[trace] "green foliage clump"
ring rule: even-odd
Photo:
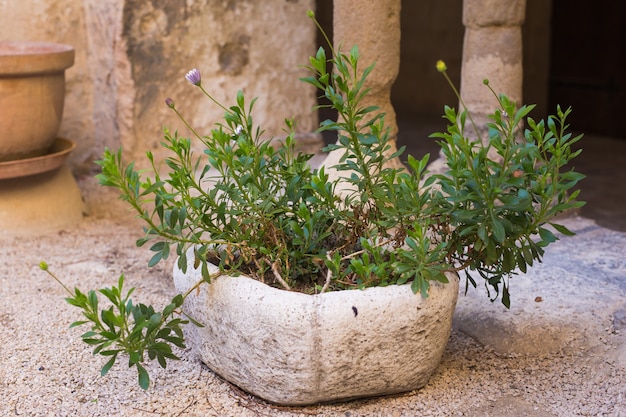
[[[158,312],[151,306],[133,303],[130,297],[135,288],[123,293],[124,276],[119,276],[118,285],[96,291],[91,290],[86,294],[75,288],[73,293],[50,271],[46,262],[41,262],[40,267],[58,282],[69,295],[65,300],[71,305],[82,310],[85,319],[71,323],[70,328],[91,323],[91,329],[80,336],[83,342],[94,347],[93,354],[109,358],[101,370],[101,375],[105,376],[115,363],[120,353],[128,357],[128,367],[136,367],[138,374],[138,383],[144,389],[148,389],[150,380],[148,372],[142,364],[147,354],[149,360],[156,360],[162,368],[166,368],[168,360],[176,360],[180,359],[173,352],[172,347],[185,348],[182,326],[192,321],[195,325],[202,326],[191,318],[183,319],[173,316],[183,314],[181,308],[185,297],[181,294],[176,295],[162,311]],[[110,303],[108,308],[101,308],[98,293],[105,296]]]
[[[149,151],[150,175],[144,175],[131,163],[124,163],[122,151],[106,150],[99,164],[103,172],[97,176],[102,185],[115,187],[145,223],[145,235],[137,241],[138,247],[150,243],[150,267],[176,253],[180,269],[201,268],[204,282],[210,283],[209,262],[219,266],[219,273],[244,274],[277,287],[310,293],[410,283],[413,292],[427,298],[431,281],[448,282],[446,273],[466,270],[466,284],[477,285],[470,271],[476,271],[507,308],[510,304],[508,278],[541,260],[546,246],[558,239],[548,225],[566,236],[573,233],[553,220],[559,213],[581,206],[573,189],[584,176],[566,168],[580,152],[571,148],[582,137],[567,133],[568,109],[537,123],[528,115],[534,106],[517,107],[508,97],[494,95],[498,105],[487,126],[488,138],[482,138],[469,113],[445,107],[445,117],[449,124],[446,131],[436,134],[449,170],[435,175],[427,172],[428,155],[420,159],[407,155],[406,168],[390,163],[403,155],[403,148],[391,153],[389,132],[379,108],[362,104],[368,93],[365,81],[374,67],[360,68],[358,47],[353,47],[348,54],[332,49],[330,58],[322,47],[309,61],[310,76],[301,80],[316,87],[339,116],[336,121],[323,120],[318,131],[335,131],[339,140],[325,149],[343,153],[337,166],[315,169],[309,164],[313,155],[296,152],[294,122],[286,120],[287,135],[281,144],[266,140],[260,127],[254,124],[252,114],[255,100],[248,102],[240,91],[230,108],[218,103],[203,87],[198,69],[189,72],[186,79],[224,110],[224,120],[206,135],[199,135],[180,114],[171,98],[165,101],[190,129],[195,138],[182,137],[166,129],[162,145],[168,152],[163,170]],[[131,290],[122,296],[123,276],[116,287],[99,290],[113,305],[100,311],[95,291],[70,293],[69,303],[82,309],[86,319],[72,325],[91,324],[92,329],[81,337],[95,348],[94,353],[110,357],[101,372],[106,374],[120,353],[129,355],[129,365],[137,368],[141,387],[146,388],[150,380],[142,364],[146,354],[165,368],[167,359],[176,359],[170,345],[185,347],[181,326],[189,321],[172,317],[181,310],[186,294],[176,296],[162,312],[130,300]],[[187,249],[194,248],[193,265],[188,265]],[[338,170],[340,178],[330,176],[326,169]],[[436,65],[448,80],[443,61]]]

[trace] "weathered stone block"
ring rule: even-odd
[[[44,40],[72,45],[76,53],[75,65],[67,71],[65,112],[59,135],[75,142],[77,146],[68,163],[74,172],[93,171],[93,161],[101,156],[103,149],[123,146],[128,157],[141,157],[148,150],[158,150],[165,125],[188,136],[186,128],[163,102],[170,96],[196,129],[204,133],[222,118],[222,110],[213,106],[184,80],[184,73],[194,67],[201,69],[204,87],[227,105],[234,102],[237,90],[243,90],[249,98],[260,97],[255,109],[255,120],[265,128],[268,137],[283,135],[284,118],[292,117],[298,122],[297,131],[306,134],[317,128],[317,114],[310,109],[317,103],[314,88],[297,80],[307,72],[300,66],[308,64],[308,56],[315,52],[315,26],[306,15],[306,11],[314,8],[314,0],[268,0],[263,2],[198,0],[191,2],[167,2],[151,0],[63,0],[53,1],[26,0],[0,3],[0,40]]]
[[[438,365],[450,334],[452,316],[456,303],[458,288],[458,275],[450,274],[450,284],[432,284],[428,299],[412,293],[409,285],[370,288],[365,290],[350,290],[313,295],[275,289],[251,278],[221,276],[193,291],[185,302],[183,310],[206,327],[187,326],[186,334],[189,343],[212,370],[243,389],[269,401],[281,404],[298,405],[404,392],[422,387]],[[174,281],[178,292],[186,292],[201,279],[200,271],[191,269],[192,261],[186,274],[174,268]]]
[[[526,0],[464,0],[463,19],[463,24],[468,27],[474,27],[472,28],[491,26],[518,26],[522,24],[525,18]]]

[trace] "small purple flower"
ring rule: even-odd
[[[175,107],[175,105],[174,101],[170,98],[168,98],[170,97],[166,98],[165,103],[168,107],[173,108]]]
[[[195,86],[200,86],[201,82],[201,76],[200,71],[196,68],[194,68],[186,73],[185,78],[192,84],[197,85]]]

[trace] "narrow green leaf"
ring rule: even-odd
[[[105,376],[115,363],[117,358],[117,354],[114,354],[106,364],[102,367],[101,372],[101,376]]]
[[[135,365],[136,364],[138,365],[142,360],[141,355],[139,352],[135,351],[131,351],[130,353],[129,351],[129,366]]]
[[[146,390],[149,388],[150,380],[149,375],[145,368],[141,366],[141,365],[137,363],[136,366],[137,366],[138,374],[138,380],[139,384],[142,389]]]
[[[149,267],[152,267],[159,263],[162,259],[163,256],[161,252],[159,252],[154,255],[153,255],[148,264]]]
[[[566,236],[573,236],[576,234],[575,233],[571,231],[566,227],[560,224],[554,223],[548,223],[553,227],[560,233]]]
[[[497,242],[502,244],[505,240],[506,236],[505,229],[500,221],[493,216],[492,217],[492,222],[493,234]]]
[[[547,229],[541,227],[538,229],[541,239],[546,243],[552,243],[556,241],[557,239],[555,235],[550,231]]]
[[[502,304],[508,309],[510,309],[510,296],[508,288],[505,283],[503,286],[502,295]]]

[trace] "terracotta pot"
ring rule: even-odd
[[[0,42],[0,127],[0,161],[7,161],[44,155],[51,147],[56,139],[62,118],[65,94],[65,69],[74,64],[74,50],[72,46],[62,44],[39,42]]]
[[[205,327],[186,326],[186,340],[207,366],[222,377],[241,388],[270,402],[285,405],[302,405],[405,392],[423,387],[440,362],[449,337],[458,291],[458,274],[448,274],[449,284],[433,283],[427,299],[412,293],[409,285],[368,288],[364,290],[350,290],[311,295],[273,288],[251,278],[222,276],[192,292],[185,301],[183,310]],[[190,258],[187,273],[174,267],[174,282],[178,292],[185,293],[201,279],[201,272],[191,267],[195,264]],[[218,271],[214,266],[210,273]]]

